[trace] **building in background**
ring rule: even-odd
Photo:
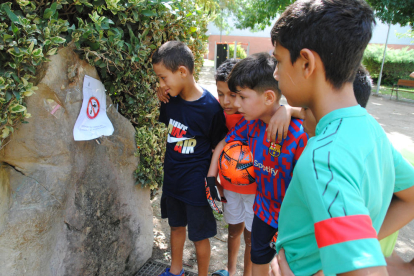
[[[227,36],[225,31],[223,31],[221,37],[221,42],[232,42],[236,41],[239,43],[245,43],[249,44],[249,55],[256,53],[274,51],[271,43],[270,34],[273,25],[268,27],[264,30],[259,32],[253,32],[248,29],[241,30],[233,28]],[[391,26],[388,42],[388,48],[400,49],[408,46],[410,49],[414,49],[414,43],[411,43],[411,38],[398,38],[396,34],[399,33],[405,33],[411,28],[407,26],[402,28],[399,24]],[[215,47],[215,43],[220,41],[220,30],[211,21],[208,26],[208,30],[207,34],[209,37],[209,52],[207,55],[208,60],[214,60]],[[377,23],[374,29],[373,36],[370,43],[375,44],[385,44],[388,29],[388,25],[383,23],[377,18]],[[229,24],[233,26],[231,18]]]

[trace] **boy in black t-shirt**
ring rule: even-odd
[[[165,123],[168,127],[167,146],[164,163],[164,174],[163,193],[161,201],[161,208],[162,218],[167,218],[171,229],[171,243],[172,259],[171,268],[167,268],[161,276],[184,275],[182,263],[187,223],[189,239],[195,243],[198,267],[198,275],[207,276],[210,257],[210,244],[208,239],[216,234],[216,221],[205,197],[205,184],[204,180],[209,168],[212,151],[216,144],[223,139],[227,131],[223,110],[217,100],[206,90],[200,87],[193,78],[194,58],[189,48],[184,43],[177,41],[169,41],[156,50],[152,58],[153,68],[160,81],[160,89],[171,96],[168,104],[161,103],[159,122]]]

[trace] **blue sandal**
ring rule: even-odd
[[[216,276],[214,275],[219,276],[229,276],[229,272],[226,270],[219,270],[211,274],[211,276]]]
[[[177,275],[178,274],[173,274],[170,272],[170,268],[166,268],[166,270],[161,274],[158,276],[185,276],[185,273],[183,268],[180,273]]]

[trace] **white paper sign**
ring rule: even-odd
[[[106,95],[104,86],[101,81],[95,79],[85,74],[83,86],[83,101],[79,116],[78,117],[74,127],[74,140],[77,141],[90,140],[98,138],[101,136],[109,136],[113,134],[114,130],[113,126],[106,113]]]

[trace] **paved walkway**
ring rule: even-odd
[[[384,129],[394,146],[399,150],[408,150],[414,152],[414,102],[403,102],[389,99],[389,97],[380,97],[372,95],[370,99],[367,108],[368,112],[377,120]],[[400,231],[395,250],[406,261],[411,260],[414,256],[414,220]],[[203,67],[200,76],[199,83],[205,88],[210,91],[213,95],[217,96],[217,92],[214,77],[214,67]],[[282,103],[286,103],[285,99],[282,99]],[[413,212],[414,210],[406,210]]]

